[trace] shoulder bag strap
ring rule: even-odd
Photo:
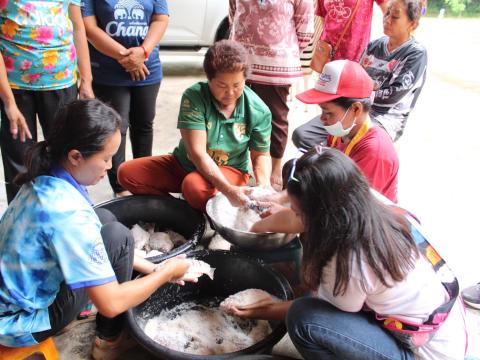
[[[337,43],[334,48],[334,53],[336,52],[344,37],[346,33],[351,26],[352,22],[356,12],[358,9],[360,2],[360,0],[357,0],[354,8],[349,18],[347,23],[344,28],[344,29],[341,34]]]
[[[412,225],[412,229],[416,234],[418,236],[413,236],[420,252],[433,267],[434,271],[438,274],[442,273],[448,280],[442,280],[442,284],[451,298],[448,301],[441,305],[430,314],[429,318],[423,323],[426,325],[430,325],[437,326],[441,325],[448,315],[449,312],[453,306],[459,294],[459,285],[457,280],[453,273],[444,260],[437,252],[420,232]],[[392,206],[394,212],[403,215],[408,219],[408,217],[415,219],[407,210],[397,206]],[[449,277],[444,275],[449,273]]]

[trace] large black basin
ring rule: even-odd
[[[132,196],[118,198],[96,205],[95,208],[103,208],[109,210],[117,217],[118,221],[130,228],[139,221],[155,223],[160,231],[170,229],[184,236],[187,242],[165,254],[147,258],[154,263],[159,262],[163,260],[177,255],[192,250],[202,238],[205,230],[205,218],[203,214],[189,206],[187,202],[170,196],[153,196],[136,195]]]
[[[127,311],[127,319],[132,334],[139,343],[152,354],[161,359],[195,360],[204,359],[214,360],[221,359],[233,359],[246,354],[256,354],[268,352],[286,333],[284,322],[270,322],[273,332],[260,342],[240,351],[218,355],[194,355],[169,349],[159,344],[146,335],[143,330],[144,325],[147,320],[157,315],[164,309],[169,309],[181,303],[198,299],[216,297],[214,296],[226,297],[239,291],[251,288],[257,288],[265,290],[283,300],[289,300],[293,298],[293,293],[289,284],[284,278],[256,259],[235,252],[202,250],[192,252],[187,255],[205,261],[216,269],[213,281],[203,275],[197,284],[188,283],[184,287],[173,284],[167,284],[161,287],[147,300],[138,306]]]

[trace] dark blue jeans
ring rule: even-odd
[[[317,298],[305,297],[297,300],[293,303],[287,315],[287,330],[293,343],[304,359],[327,360],[336,359],[361,360],[413,360],[414,356],[412,352],[404,348],[385,330],[379,326],[370,314],[362,312],[352,313],[342,311],[328,303]]]

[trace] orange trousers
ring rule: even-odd
[[[177,193],[181,192],[188,203],[194,208],[204,211],[207,201],[219,191],[201,175],[197,170],[189,173],[183,168],[173,155],[163,155],[161,156],[155,156],[139,158],[122,163],[118,170],[117,176],[120,184],[127,190],[134,194],[153,195],[165,195],[169,193]],[[230,184],[238,186],[243,186],[247,185],[250,175],[232,167],[226,166],[219,166],[219,168]]]

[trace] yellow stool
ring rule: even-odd
[[[46,360],[59,360],[60,357],[56,348],[54,342],[52,338],[48,338],[39,344],[25,347],[19,347],[15,348],[5,347],[0,345],[0,360],[23,360],[36,353],[41,353]]]

